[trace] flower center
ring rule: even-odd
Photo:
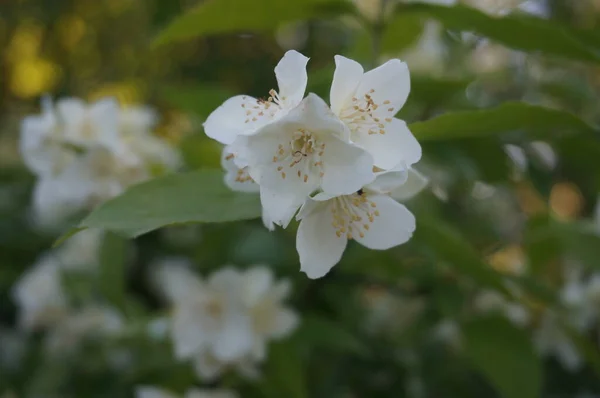
[[[237,173],[235,180],[236,182],[243,183],[250,182],[254,182],[253,178],[249,175],[248,168],[249,167],[245,167],[241,168],[238,168]],[[228,161],[232,160],[235,156],[234,154],[229,154],[224,158]]]
[[[363,238],[366,231],[370,230],[370,225],[380,213],[376,208],[376,204],[368,199],[368,195],[360,189],[358,192],[351,195],[347,195],[334,198],[331,207],[331,211],[333,219],[332,225],[336,230],[336,234],[339,238],[345,235],[349,241],[357,235]]]
[[[287,176],[286,171],[295,174],[306,183],[310,177],[318,173],[319,177],[323,177],[324,174],[322,158],[327,144],[319,142],[313,134],[303,129],[300,129],[292,134],[290,141],[285,144],[279,144],[275,155],[272,161],[277,164],[277,171],[281,172],[281,176],[284,180]]]
[[[279,97],[278,93],[273,88],[269,92],[269,96],[266,100],[262,98],[256,99],[251,99],[245,96],[242,98],[245,102],[241,103],[241,107],[245,109],[246,116],[245,123],[256,122],[260,118],[267,117],[273,119],[275,116],[282,108],[285,97]]]
[[[389,106],[391,102],[387,99],[378,104],[371,95],[376,91],[372,88],[369,92],[364,94],[363,98],[352,97],[352,104],[344,109],[339,117],[347,124],[351,131],[361,130],[368,131],[368,135],[381,134],[385,134],[387,125],[391,122],[395,112],[395,108]],[[384,112],[388,114],[387,117],[381,118],[374,115],[380,106],[388,106]]]

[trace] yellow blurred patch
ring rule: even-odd
[[[521,247],[517,245],[510,245],[497,251],[488,257],[488,261],[492,268],[503,273],[517,275],[523,273],[525,269],[525,255]]]
[[[84,36],[86,32],[86,25],[83,19],[76,15],[68,15],[61,18],[58,23],[58,34],[60,35],[60,39],[64,47],[68,49],[73,49],[81,40]]]
[[[117,99],[122,106],[125,106],[143,102],[145,89],[141,83],[136,81],[125,81],[123,82],[113,83],[102,86],[90,94],[88,100],[93,101],[108,97],[113,97]]]
[[[29,59],[37,57],[40,51],[44,30],[42,26],[32,22],[24,22],[16,28],[5,51],[5,55],[8,62],[16,63],[21,61],[24,59]]]
[[[559,219],[566,220],[572,220],[579,217],[583,209],[585,201],[578,187],[574,184],[566,182],[555,184],[553,187],[550,194],[550,206],[552,211]]]
[[[61,74],[61,70],[53,62],[39,58],[32,58],[13,63],[9,83],[10,90],[15,96],[25,99],[32,98],[51,91],[57,84]]]

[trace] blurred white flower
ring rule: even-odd
[[[90,338],[108,336],[117,334],[122,330],[124,323],[120,314],[111,308],[89,306],[77,311],[73,311],[63,320],[50,330],[46,340],[46,348],[50,353],[63,355],[74,350],[84,338]]]
[[[582,368],[584,362],[577,348],[572,340],[564,331],[557,314],[552,311],[548,310],[544,314],[538,327],[534,332],[534,344],[540,354],[545,355],[553,355],[562,365],[565,369],[572,372],[575,372]]]
[[[407,208],[393,199],[394,194],[397,193],[406,198],[402,191],[403,184],[407,181],[407,172],[401,170],[378,173],[374,182],[350,195],[334,196],[323,193],[319,193],[305,202],[297,216],[300,223],[297,234],[296,244],[300,259],[301,269],[311,279],[323,277],[336,264],[340,261],[348,240],[353,239],[370,249],[385,250],[409,241],[415,229],[415,218]],[[415,193],[411,185],[410,190]]]
[[[61,137],[64,142],[75,146],[79,148],[88,148],[105,147],[115,151],[119,150],[120,145],[118,124],[119,122],[119,106],[115,99],[103,99],[89,105],[80,99],[72,98],[66,98],[57,102],[56,107],[56,115],[60,130]]]
[[[76,153],[74,149],[63,145],[62,133],[58,126],[57,118],[50,98],[45,97],[42,101],[42,111],[41,115],[29,116],[24,118],[21,124],[20,151],[23,160],[26,166],[40,178],[50,178],[56,176],[76,158]]]
[[[211,390],[205,389],[190,389],[183,395],[179,395],[157,387],[149,386],[140,386],[136,388],[135,397],[138,398],[239,398],[238,394],[234,391],[222,389],[215,389]]]
[[[269,268],[262,266],[255,266],[243,272],[227,265],[210,275],[204,282],[191,271],[188,265],[177,259],[168,259],[161,264],[155,267],[155,279],[157,286],[173,307],[171,318],[171,334],[174,345],[175,355],[181,360],[192,359],[198,373],[205,378],[214,378],[226,369],[232,367],[249,376],[255,373],[254,366],[265,358],[268,341],[282,338],[291,333],[298,323],[297,314],[284,306],[283,302],[289,294],[289,285],[287,281],[276,282]]]
[[[21,277],[13,287],[12,296],[18,308],[18,324],[25,330],[32,330],[52,326],[64,319],[69,311],[67,298],[62,288],[60,268],[60,262],[52,252],[44,255],[38,262]]]
[[[363,67],[353,60],[337,55],[335,59],[336,66],[330,94],[331,108],[334,114],[338,116],[350,130],[350,139],[373,156],[375,166],[387,170],[402,164],[409,167],[421,159],[421,147],[409,130],[405,122],[393,117],[406,102],[410,89],[410,79],[407,65],[397,59],[393,59],[374,69],[365,73]]]
[[[490,15],[497,16],[504,15],[517,8],[523,3],[528,0],[461,0],[465,4],[478,9],[483,12]]]
[[[129,186],[158,174],[173,170],[180,165],[180,156],[170,145],[152,134],[151,130],[156,122],[156,115],[149,108],[137,107],[120,110],[117,102],[111,99],[104,99],[89,105],[78,99],[60,99],[55,106],[46,97],[42,103],[42,115],[30,116],[23,120],[21,130],[21,153],[25,163],[39,178],[33,193],[33,208],[37,223],[44,227],[53,226],[82,210],[89,210],[99,203],[120,193]]]
[[[56,256],[60,262],[61,266],[65,269],[82,270],[93,270],[97,268],[99,261],[100,248],[103,237],[102,231],[97,229],[87,229],[78,233],[66,241],[55,250]]]
[[[258,129],[282,117],[299,104],[304,96],[308,78],[306,68],[309,59],[295,50],[291,50],[286,53],[275,68],[275,73],[279,87],[279,93],[273,89],[269,91],[269,100],[258,99],[245,95],[232,97],[211,113],[204,124],[205,133],[210,137],[226,145],[231,144],[239,134],[245,135],[252,134]]]
[[[491,290],[486,290],[479,293],[474,300],[474,306],[475,310],[481,313],[491,313],[496,312],[501,314],[516,326],[523,327],[527,326],[530,322],[531,316],[526,307],[518,303],[510,302],[501,294],[499,292]]]
[[[351,194],[375,178],[372,171],[373,159],[367,152],[349,142],[348,130],[329,109],[325,102],[314,94],[310,94],[299,105],[278,121],[267,125],[251,136],[239,136],[233,145],[236,156],[234,160],[241,158],[243,163],[248,165],[248,173],[260,186],[260,193],[263,210],[274,223],[286,227],[308,195],[320,188],[324,191],[333,195]]]

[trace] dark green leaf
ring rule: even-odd
[[[224,88],[220,87],[205,85],[187,85],[183,86],[177,85],[170,85],[168,86],[163,86],[159,88],[159,93],[162,99],[163,99],[172,106],[184,111],[207,117],[213,110],[235,94]]]
[[[486,286],[507,294],[507,290],[503,284],[501,275],[496,272],[489,265],[482,261],[480,256],[467,240],[462,236],[460,232],[445,222],[438,218],[434,218],[425,214],[417,214],[417,227],[414,239],[419,242],[424,244],[431,248],[436,257],[447,263],[462,274],[471,278],[482,285]]]
[[[347,330],[343,328],[340,324],[322,317],[311,315],[303,316],[302,323],[295,335],[298,342],[307,344],[312,348],[321,348],[327,350],[332,350],[344,353],[351,353],[363,356],[367,354],[368,349],[360,340]]]
[[[397,14],[387,24],[382,38],[381,49],[384,53],[389,52],[397,52],[403,50],[416,43],[423,32],[423,21],[420,16],[411,14]]]
[[[110,232],[104,234],[100,255],[100,276],[99,281],[101,291],[107,300],[117,308],[124,310],[125,308],[126,270],[128,242],[125,238]]]
[[[159,45],[190,38],[222,33],[248,31],[267,31],[274,30],[280,24],[287,22],[315,17],[333,13],[348,11],[351,7],[342,7],[341,2],[333,0],[255,0],[251,1],[243,0],[207,0],[174,20],[155,39],[154,44]]]
[[[551,21],[534,17],[521,15],[510,15],[503,17],[493,17],[475,9],[460,4],[451,7],[431,4],[410,4],[398,8],[400,14],[413,13],[434,18],[441,22],[446,28],[451,29],[473,32],[499,42],[509,47],[520,50],[545,54],[575,60],[591,62],[600,62],[600,54],[599,47],[594,48],[590,46],[591,40],[588,34],[574,30],[556,21]]]
[[[132,187],[123,194],[102,204],[81,222],[80,228],[97,228],[114,232],[127,237],[134,237],[167,225],[190,223],[216,223],[258,218],[261,214],[261,207],[258,195],[233,192],[223,184],[223,171],[207,169],[161,177]]]
[[[599,134],[594,128],[576,116],[568,112],[548,108],[519,102],[507,102],[495,108],[470,111],[463,111],[444,114],[423,122],[417,122],[410,125],[411,130],[419,140],[446,140],[471,137],[481,137],[489,135],[521,130],[533,135],[547,135],[552,132],[575,132],[593,134]]]
[[[269,346],[268,360],[265,366],[264,379],[259,385],[265,396],[272,398],[287,397],[294,398],[305,398],[309,397],[307,388],[308,382],[306,379],[306,370],[301,357],[297,346],[290,341],[275,342]]]
[[[463,326],[466,353],[475,366],[499,392],[505,398],[540,398],[542,376],[541,361],[535,352],[532,345],[531,340],[526,331],[517,328],[501,317],[485,317],[466,322]]]

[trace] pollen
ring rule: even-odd
[[[373,209],[377,205],[369,199],[369,193],[362,190],[360,190],[354,194],[337,197],[331,200],[330,210],[332,219],[332,225],[336,231],[336,236],[341,237],[345,236],[349,241],[356,236],[364,238],[370,229],[372,224],[379,215],[378,211]]]

